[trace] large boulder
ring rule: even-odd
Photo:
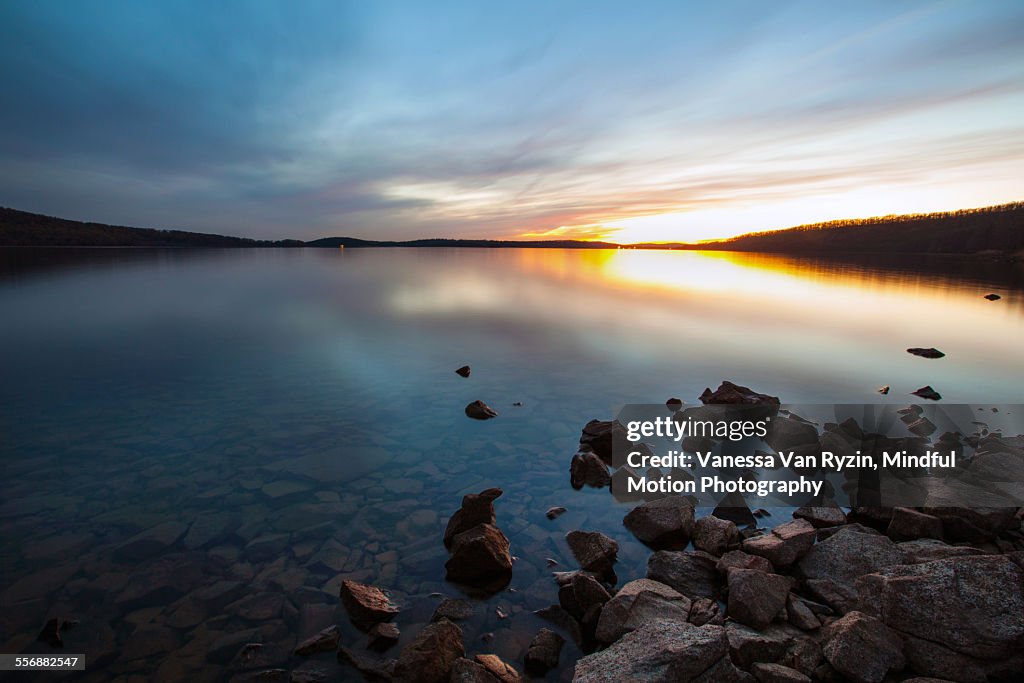
[[[695,548],[709,553],[713,555],[720,556],[739,543],[740,535],[736,525],[731,521],[711,515],[696,521],[693,526],[693,543]]]
[[[340,597],[352,623],[362,630],[367,631],[376,623],[390,620],[400,611],[385,593],[375,586],[364,584],[350,580],[344,580],[340,587]]]
[[[747,539],[743,544],[743,551],[764,557],[770,561],[774,567],[781,569],[787,568],[802,557],[813,545],[816,537],[816,530],[811,523],[803,519],[799,519],[781,525],[773,529],[771,533]]]
[[[604,578],[614,578],[614,571],[613,566],[617,559],[618,543],[601,532],[590,532],[575,530],[567,533],[565,537],[567,544],[582,570],[596,574]]]
[[[862,577],[856,582],[862,611],[877,617],[902,635],[926,641],[950,651],[978,659],[1002,662],[1013,660],[1024,666],[1024,570],[1007,556],[954,557],[921,564],[893,566]]]
[[[652,554],[648,560],[647,577],[667,585],[689,598],[697,598],[701,597],[716,598],[722,590],[722,582],[716,568],[718,558],[701,551],[659,551]]]
[[[597,640],[607,643],[614,642],[627,633],[637,630],[650,621],[668,620],[685,622],[689,620],[690,604],[688,600],[676,600],[668,599],[652,591],[643,591],[628,601],[628,608],[619,611],[617,603],[614,610],[602,611],[596,634]]]
[[[478,494],[466,494],[463,499],[461,508],[454,513],[448,523],[444,535],[444,542],[446,547],[450,547],[455,536],[480,524],[495,524],[496,518],[493,501],[502,495],[502,490],[497,488],[489,488]]]
[[[679,543],[684,547],[691,535],[694,525],[694,510],[690,500],[680,496],[669,496],[657,500],[639,505],[627,514],[623,520],[624,526],[643,542],[656,545],[672,542]]]
[[[765,628],[785,607],[791,584],[791,579],[775,574],[769,574],[761,571],[746,569],[732,569],[728,575],[728,585],[729,591],[727,613],[732,619],[760,630]]]
[[[857,611],[852,611],[823,629],[823,654],[832,666],[845,677],[856,683],[880,683],[890,670],[901,670],[906,663],[902,651],[902,641],[894,631],[878,620]]]
[[[617,640],[622,633],[624,624],[628,621],[631,608],[638,595],[644,592],[649,592],[669,602],[677,603],[680,608],[689,611],[691,602],[688,598],[672,588],[660,582],[648,579],[637,579],[626,584],[604,605],[601,611],[596,630],[596,639],[607,644]]]
[[[857,591],[854,584],[857,578],[900,563],[903,557],[895,543],[885,536],[871,533],[864,533],[853,527],[843,527],[831,537],[814,545],[799,562],[796,568],[796,574],[804,580],[804,584],[813,597],[844,613],[857,607]]]
[[[723,628],[716,626],[697,627],[684,621],[656,620],[647,623],[604,650],[584,657],[576,662],[573,683],[618,683],[622,681],[633,681],[653,683],[702,680],[707,681],[738,681],[742,678],[729,659],[728,642]]]
[[[455,624],[445,619],[426,625],[413,641],[403,648],[394,669],[394,680],[398,683],[446,683],[451,676],[454,662],[465,655],[461,629]]]
[[[509,550],[509,541],[498,528],[490,524],[479,524],[471,529],[458,534],[454,537],[451,549],[451,556],[445,564],[446,576],[448,580],[494,590],[502,588],[510,579],[512,571],[512,560]]]

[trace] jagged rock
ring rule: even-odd
[[[871,533],[865,533],[851,526],[841,528],[829,538],[814,545],[797,565],[796,571],[813,597],[844,613],[855,608],[857,592],[854,583],[858,577],[898,564],[903,560],[896,545],[887,537]]]
[[[573,679],[573,683],[618,683],[622,681],[645,681],[653,683],[696,680],[718,681],[739,680],[740,676],[729,659],[728,644],[723,627],[714,626],[697,627],[685,622],[666,620],[655,620],[628,634],[605,650],[583,657],[577,662]]]
[[[698,520],[694,523],[692,536],[694,547],[717,556],[721,556],[740,542],[740,535],[736,525],[732,522],[712,515]]]
[[[583,641],[580,625],[568,612],[558,605],[552,605],[535,611],[534,614],[547,621],[566,632],[577,645],[581,645]]]
[[[481,400],[476,400],[467,405],[465,409],[466,416],[478,420],[485,420],[493,418],[499,414],[496,411]]]
[[[756,526],[756,519],[741,494],[735,493],[730,493],[721,499],[715,509],[713,510],[712,515],[719,518],[731,521],[738,526]]]
[[[573,455],[570,465],[570,483],[573,488],[579,490],[585,485],[595,488],[602,488],[611,484],[611,478],[607,466],[595,453],[588,451],[581,451]]]
[[[454,622],[465,620],[470,618],[473,614],[473,605],[470,601],[463,599],[459,599],[445,598],[436,608],[430,620],[432,622],[436,622],[443,618],[446,618]]]
[[[799,519],[781,525],[773,529],[770,534],[755,537],[745,540],[742,547],[745,552],[764,557],[770,561],[775,568],[783,569],[788,567],[802,557],[814,544],[816,531],[809,521]]]
[[[455,373],[459,375],[464,378],[468,378],[471,373],[471,369],[469,365],[465,365],[455,370]]]
[[[942,396],[929,385],[927,385],[912,392],[911,393],[925,399],[932,400],[941,400]]]
[[[580,444],[588,448],[598,455],[600,459],[610,466],[612,465],[613,442],[615,434],[625,435],[625,430],[621,424],[616,421],[608,421],[592,420],[584,426],[580,439]]]
[[[786,601],[787,618],[790,623],[803,630],[815,630],[821,626],[821,622],[811,609],[804,601],[790,593]]]
[[[610,610],[602,610],[594,636],[601,642],[611,643],[619,639],[625,634],[639,629],[646,623],[657,620],[688,621],[690,604],[688,600],[669,600],[652,591],[643,591],[633,596],[624,599]]]
[[[612,598],[607,591],[594,577],[581,573],[577,573],[569,584],[561,588],[559,592],[560,604],[576,619],[582,621],[585,614],[594,606],[601,607]]]
[[[690,539],[694,523],[694,511],[690,500],[680,496],[670,496],[639,505],[629,512],[623,520],[623,525],[640,540],[646,543],[657,544],[671,541],[684,544]]]
[[[392,603],[389,597],[377,587],[345,579],[340,586],[340,597],[352,623],[362,630],[367,631],[376,623],[389,620],[399,613],[399,608]]]
[[[599,641],[606,643],[612,642],[620,637],[623,631],[623,627],[630,615],[630,610],[638,595],[644,592],[648,592],[661,598],[668,602],[678,603],[680,609],[689,610],[691,600],[665,584],[648,579],[638,579],[625,584],[603,607],[596,625],[595,636]]]
[[[717,601],[707,598],[699,598],[692,601],[688,621],[697,626],[702,626],[706,624],[720,625],[724,624],[725,617]]]
[[[508,539],[498,528],[490,524],[480,524],[454,537],[451,549],[451,556],[445,564],[447,580],[454,581],[493,590],[501,589],[511,577],[512,565]]]
[[[779,405],[779,398],[756,392],[747,387],[734,384],[730,381],[723,381],[713,393],[710,388],[706,388],[699,398],[705,404]]]
[[[907,352],[913,355],[930,359],[936,359],[944,357],[946,354],[933,347],[927,348],[913,347],[907,349]]]
[[[890,670],[901,670],[905,665],[901,640],[897,633],[875,618],[856,611],[852,611],[823,629],[823,652],[826,659],[836,670],[855,683],[880,683]]]
[[[790,578],[749,569],[732,569],[728,575],[729,594],[727,610],[728,616],[739,622],[760,630],[766,627],[785,606],[791,585]]]
[[[466,494],[463,498],[461,507],[452,516],[447,524],[444,536],[444,543],[446,547],[450,547],[455,536],[480,524],[495,524],[496,516],[493,502],[504,493],[500,488],[489,488],[478,494]]]
[[[614,577],[614,571],[613,566],[617,559],[618,547],[617,542],[600,532],[577,531],[569,531],[565,537],[570,549],[582,570],[595,573],[603,577]]]
[[[443,620],[426,625],[413,641],[403,648],[394,669],[394,681],[401,683],[448,683],[455,661],[465,655],[461,629],[451,621]]]
[[[542,677],[551,669],[557,667],[561,650],[565,642],[565,638],[550,630],[543,627],[531,642],[524,659],[526,671],[532,676]]]
[[[745,625],[730,621],[725,625],[732,661],[741,668],[749,669],[754,662],[764,662],[773,663],[780,662],[795,643],[810,640],[804,633],[792,626],[780,623],[771,624],[761,632]]]
[[[294,650],[294,654],[300,656],[307,656],[321,652],[332,651],[336,649],[339,641],[340,635],[339,628],[335,625],[331,625],[314,635],[298,644]]]
[[[839,526],[843,525],[847,523],[847,518],[845,513],[840,506],[830,500],[828,503],[820,506],[814,506],[806,505],[798,509],[793,513],[793,517],[797,519],[803,519],[809,522],[816,528],[821,528]]]
[[[758,555],[752,555],[740,550],[734,550],[724,553],[716,564],[716,569],[721,573],[727,575],[731,569],[754,569],[769,573],[773,572],[774,568],[771,562],[765,558]]]
[[[400,637],[400,630],[394,623],[388,622],[382,622],[375,625],[368,633],[368,642],[367,646],[369,649],[383,652],[397,643]]]
[[[759,662],[752,665],[751,672],[758,683],[811,683],[811,678],[797,670],[780,664],[775,664]]]
[[[667,585],[689,598],[707,597],[716,598],[720,592],[723,585],[716,569],[717,558],[703,551],[657,551],[649,557],[647,568],[647,577]]]
[[[565,513],[567,511],[565,507],[555,506],[548,509],[545,514],[549,520],[553,520]]]
[[[988,555],[945,559],[921,564],[892,566],[862,577],[857,581],[860,608],[866,613],[879,618],[902,635],[917,638],[970,657],[1003,662],[1014,659],[1024,667],[1024,570],[1007,556]]]
[[[893,541],[905,541],[926,538],[941,540],[943,536],[943,529],[942,522],[939,518],[909,508],[897,507],[893,509],[893,516],[886,533]]]
[[[500,683],[519,683],[523,680],[521,674],[513,667],[494,654],[479,654],[474,657],[476,662],[482,666]]]

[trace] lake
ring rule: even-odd
[[[725,378],[793,403],[908,403],[911,391],[930,384],[950,403],[1019,403],[1024,357],[1024,270],[1013,263],[945,257],[876,257],[845,261],[717,252],[512,249],[393,249],[330,250],[0,249],[0,525],[0,652],[49,652],[35,637],[49,617],[79,621],[63,634],[65,653],[87,653],[86,680],[226,680],[246,668],[277,667],[359,680],[353,669],[339,667],[330,653],[304,660],[289,654],[297,640],[339,622],[343,643],[361,649],[366,637],[347,622],[336,598],[342,577],[387,587],[404,610],[397,620],[406,643],[430,617],[440,597],[461,595],[444,577],[443,529],[465,493],[500,486],[497,519],[517,555],[511,589],[475,602],[475,614],[465,625],[468,652],[492,652],[517,663],[541,622],[530,611],[558,602],[548,558],[562,570],[576,567],[562,536],[574,528],[601,530],[619,541],[619,584],[643,575],[648,551],[621,526],[628,508],[600,489],[571,490],[567,468],[585,422],[610,418],[623,403],[660,403],[675,395],[690,404]],[[486,423],[466,418],[463,407],[480,398],[500,414]],[[935,361],[909,355],[909,346],[938,347],[947,355]],[[569,511],[552,522],[543,513],[556,504]],[[465,363],[473,368],[469,379],[453,373]],[[571,679],[571,665],[551,676]],[[578,654],[568,645],[562,664]]]

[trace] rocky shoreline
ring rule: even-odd
[[[908,508],[853,507],[849,511],[825,502],[793,511],[793,519],[769,529],[757,528],[766,511],[752,511],[739,499],[726,500],[711,514],[700,517],[687,497],[671,496],[639,504],[623,518],[623,526],[651,550],[645,576],[619,586],[616,572],[619,544],[600,530],[572,530],[564,538],[578,566],[553,573],[559,601],[534,613],[550,625],[537,629],[521,661],[507,662],[494,653],[468,654],[458,622],[473,612],[472,602],[444,600],[426,627],[393,658],[374,659],[343,646],[338,655],[370,679],[406,682],[509,682],[541,677],[558,665],[565,642],[576,643],[582,655],[574,662],[563,662],[562,679],[580,683],[624,681],[680,681],[790,683],[813,681],[861,683],[947,681],[1017,681],[1024,671],[1024,509]],[[461,507],[450,517],[443,541],[450,551],[446,576],[471,594],[491,595],[508,587],[514,561],[507,538],[497,525],[494,503],[503,491],[493,488],[465,496]],[[572,488],[615,486],[616,474],[610,474],[612,422],[593,421],[584,427],[578,452],[569,463]],[[342,585],[342,596],[352,621],[366,627],[365,614],[374,612],[378,628],[400,613],[376,587]],[[727,382],[700,397],[704,403],[778,403],[778,399]],[[1004,444],[1016,457],[1024,458],[1023,450]],[[551,508],[549,520],[565,511]],[[353,590],[364,599],[353,603]]]

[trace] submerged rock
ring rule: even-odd
[[[624,526],[643,542],[655,545],[672,541],[685,545],[692,533],[694,522],[694,510],[690,500],[680,496],[670,496],[639,505],[629,512],[623,520]]]
[[[493,418],[499,414],[496,411],[481,400],[477,400],[465,406],[465,414],[472,419],[485,420]]]
[[[944,357],[946,355],[935,347],[927,348],[912,347],[907,349],[907,352],[913,355],[930,359],[936,359]]]
[[[435,610],[431,618],[431,622],[438,621],[444,617],[454,622],[465,620],[470,618],[474,613],[473,605],[470,601],[463,599],[457,599],[445,598],[438,606]]]
[[[399,608],[393,604],[388,596],[375,586],[364,584],[350,580],[344,580],[340,588],[340,597],[351,621],[362,630],[367,631],[376,623],[389,620],[399,613]]]
[[[403,648],[394,669],[394,681],[401,683],[448,683],[455,661],[465,655],[462,630],[449,620],[444,620],[429,624],[418,634],[413,642]]]
[[[400,635],[399,629],[394,623],[388,622],[382,622],[377,624],[369,631],[367,647],[372,650],[381,651],[387,650],[398,642]]]
[[[340,638],[340,632],[337,625],[331,625],[314,635],[298,644],[294,650],[294,654],[300,656],[309,656],[321,652],[328,652],[336,649]]]
[[[557,667],[561,651],[565,641],[562,636],[546,628],[542,628],[531,642],[524,658],[524,663],[527,673],[533,676],[542,677],[551,669]]]

